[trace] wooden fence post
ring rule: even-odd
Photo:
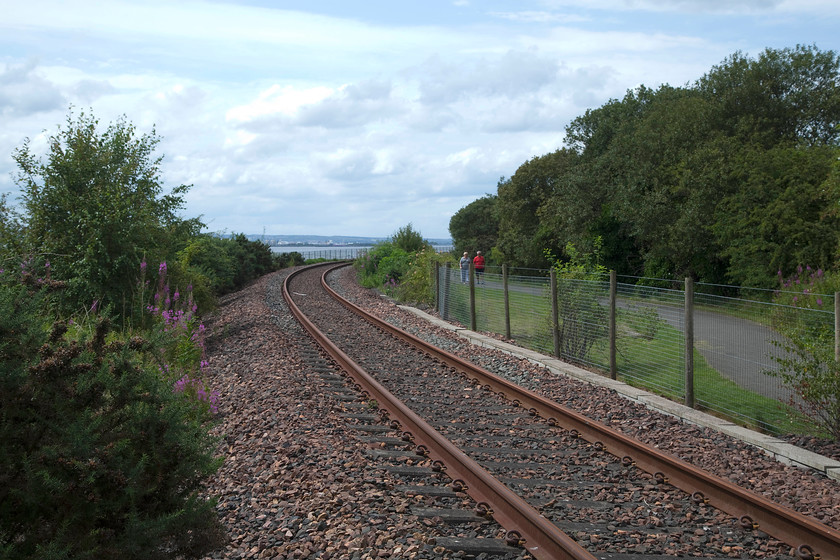
[[[503,291],[505,320],[505,336],[508,340],[512,338],[511,335],[510,314],[508,282],[508,276],[507,265],[503,263],[502,268]]]
[[[559,358],[561,357],[560,344],[559,314],[558,303],[558,289],[556,272],[553,267],[550,271],[550,286],[552,309],[552,325],[554,349],[554,355]]]
[[[694,287],[692,278],[688,277],[685,280],[685,302],[684,306],[685,340],[685,404],[693,409],[695,405],[694,384],[694,362],[693,358],[694,340],[693,308],[694,292]]]
[[[616,271],[611,269],[610,274],[609,301],[609,358],[610,376],[612,380],[617,380],[617,370],[616,347],[617,340],[616,323],[617,278]]]
[[[445,267],[444,285],[441,296],[441,316],[444,320],[448,320],[448,305],[450,285],[451,267],[451,263],[446,261]]]
[[[433,270],[432,287],[434,295],[434,307],[435,311],[440,312],[440,292],[439,288],[440,268],[440,263],[437,261],[434,262]]]
[[[475,268],[472,262],[470,262],[469,275],[469,285],[470,307],[470,330],[477,331],[476,309],[475,292]]]
[[[834,292],[834,321],[835,343],[835,360],[840,362],[840,292]]]

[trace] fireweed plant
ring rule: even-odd
[[[166,262],[161,262],[158,268],[157,281],[151,303],[146,304],[144,312],[153,318],[153,327],[160,335],[161,344],[159,370],[163,378],[172,384],[173,390],[194,400],[201,412],[213,414],[218,412],[218,392],[208,390],[204,379],[207,366],[205,336],[207,330],[196,314],[197,308],[192,296],[192,286],[188,286],[183,294],[176,288],[173,293],[169,284]],[[140,266],[141,273],[139,283],[140,301],[145,303],[145,295],[150,288],[151,280],[147,278],[148,264],[144,260]]]

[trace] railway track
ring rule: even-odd
[[[283,291],[293,312],[363,397],[347,396],[361,406],[347,420],[357,424],[371,441],[372,455],[392,461],[391,472],[418,479],[403,490],[418,494],[418,508],[410,513],[450,519],[456,533],[450,540],[439,539],[443,546],[480,549],[475,537],[482,536],[488,545],[500,536],[504,546],[491,546],[486,550],[513,558],[526,553],[537,558],[673,558],[691,556],[718,558],[840,558],[840,534],[835,530],[636,441],[495,376],[447,352],[439,351],[373,317],[360,321],[361,310],[338,297],[321,277],[328,267],[303,269],[287,278]],[[457,515],[470,502],[473,510]],[[441,481],[449,481],[450,488],[441,488]]]

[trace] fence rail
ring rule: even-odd
[[[825,309],[808,309],[722,295],[733,292],[732,287],[631,278],[624,283],[613,275],[609,281],[568,280],[529,270],[527,275],[510,275],[505,267],[487,269],[478,284],[471,269],[467,283],[462,282],[460,271],[447,265],[435,268],[436,307],[441,316],[474,329],[504,335],[520,345],[543,352],[750,427],[776,434],[803,431],[791,404],[796,397],[774,372],[779,372],[777,358],[782,357],[781,336],[771,328],[771,321],[781,313],[808,314],[807,320],[834,324],[833,300]]]

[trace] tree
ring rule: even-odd
[[[68,282],[65,304],[69,309],[88,308],[95,302],[121,309],[124,295],[132,291],[143,256],[150,262],[161,262],[174,255],[190,236],[197,234],[202,224],[198,219],[182,219],[178,215],[189,187],[181,184],[165,195],[160,173],[161,158],[152,155],[160,140],[154,132],[137,136],[134,126],[122,118],[111,124],[101,133],[97,131],[98,121],[82,112],[75,121],[70,113],[65,127],[49,138],[49,150],[43,162],[33,152],[28,139],[13,154],[19,168],[16,180],[22,191],[27,241],[33,249],[50,260],[54,277]]]
[[[498,197],[490,193],[457,211],[450,220],[449,231],[454,243],[454,254],[459,255],[466,251],[473,253],[477,250],[482,250],[486,252],[496,246],[499,234]]]
[[[716,113],[715,125],[729,135],[750,143],[759,143],[767,148],[780,143],[801,143],[808,146],[836,144],[840,131],[836,126],[840,119],[840,60],[834,51],[819,51],[816,47],[799,45],[794,49],[766,49],[754,61],[738,51],[697,81],[696,88],[720,107]]]
[[[550,249],[556,252],[565,244],[554,236],[555,232],[539,219],[539,210],[560,187],[560,183],[569,169],[576,161],[576,154],[569,150],[558,150],[544,156],[536,157],[521,165],[508,181],[500,181],[498,188],[499,237],[497,246],[505,261],[514,266],[538,268],[545,266],[544,248]]]
[[[777,270],[794,270],[799,264],[825,269],[831,268],[837,256],[840,226],[840,216],[830,210],[836,207],[836,199],[825,186],[838,151],[829,147],[809,147],[780,146],[767,150],[752,150],[741,155],[741,188],[723,199],[719,204],[713,225],[724,255],[729,258],[728,280],[742,285],[769,288],[774,286]]]
[[[401,249],[407,253],[416,253],[430,245],[423,237],[421,233],[413,229],[413,225],[409,223],[393,234],[391,238],[391,243],[397,248]]]
[[[22,236],[23,228],[20,222],[20,218],[13,208],[9,207],[6,194],[0,194],[0,268],[4,268],[22,261],[23,250],[22,243]]]

